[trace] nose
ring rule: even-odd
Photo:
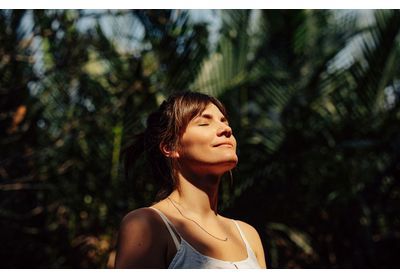
[[[231,127],[224,123],[219,127],[217,134],[219,136],[231,137],[232,133],[232,131]]]

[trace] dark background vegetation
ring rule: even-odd
[[[234,173],[234,186],[224,183],[221,189],[220,211],[227,216],[243,220],[255,226],[261,235],[269,268],[378,268],[399,267],[400,235],[400,79],[399,47],[400,13],[396,10],[364,11],[298,10],[237,10],[233,11],[137,10],[110,11],[102,10],[0,10],[0,266],[16,268],[103,268],[112,266],[117,232],[121,218],[130,210],[150,204],[156,191],[145,161],[141,159],[126,182],[120,152],[128,143],[131,135],[143,130],[146,116],[174,90],[188,89],[209,93],[221,99],[227,106],[238,145],[239,164]]]

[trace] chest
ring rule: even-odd
[[[233,224],[215,224],[214,227],[210,226],[207,226],[207,232],[195,224],[192,224],[175,220],[175,227],[176,231],[175,234],[181,244],[184,244],[181,239],[183,237],[186,246],[185,249],[193,250],[193,252],[199,255],[223,261],[234,262],[245,260],[248,256],[246,245],[235,225],[230,221]],[[169,236],[167,258],[167,262],[170,263],[177,253],[177,249],[171,237]],[[226,238],[228,239],[225,241],[221,241]]]

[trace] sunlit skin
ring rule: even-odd
[[[183,204],[182,200],[189,204],[192,212],[202,216],[203,218],[211,214],[215,214],[217,210],[218,194],[218,188],[222,174],[236,166],[238,159],[236,152],[236,141],[232,133],[232,130],[224,116],[214,104],[210,104],[206,108],[200,115],[191,120],[182,136],[179,149],[176,151],[169,151],[164,149],[164,154],[178,161],[178,175],[179,185],[175,191],[173,191],[170,197]]]
[[[221,175],[227,171],[235,167],[238,161],[236,153],[236,140],[234,136],[227,120],[224,116],[214,104],[210,104],[201,114],[190,121],[181,139],[181,147],[176,154],[181,170],[186,172],[189,171],[201,174],[210,174]]]
[[[227,236],[229,240],[225,242],[216,239],[205,233],[197,226],[180,215],[169,199],[165,199],[151,206],[163,212],[173,223],[180,235],[201,253],[219,259],[227,261],[241,261],[247,257],[246,249],[238,231],[231,220],[218,214],[218,190],[222,175],[236,166],[238,162],[236,151],[236,141],[228,122],[216,105],[210,104],[196,117],[190,121],[180,139],[180,143],[178,149],[170,149],[165,145],[160,145],[160,149],[165,156],[175,161],[177,180],[174,191],[168,196],[186,216],[196,221],[211,234],[223,239]],[[132,242],[132,253],[120,251],[116,267],[129,267],[166,268],[176,254],[177,250],[168,233],[151,238],[152,232],[165,230],[164,224],[157,219],[139,230],[134,229],[140,227],[141,220],[153,219],[156,214],[150,209],[142,208],[129,213],[126,222],[132,226],[134,232],[129,231],[129,238]],[[244,232],[262,268],[266,267],[263,248],[257,231],[251,226],[238,220],[239,225]],[[142,250],[138,247],[152,247],[150,250],[146,248]]]
[[[162,148],[165,155],[178,161],[178,187],[171,193],[169,197],[178,203],[187,216],[198,221],[216,235],[223,236],[226,231],[226,225],[230,223],[226,218],[221,216],[217,213],[218,201],[218,192],[221,176],[226,172],[234,168],[238,162],[236,151],[237,142],[227,120],[219,109],[214,104],[210,104],[206,108],[200,115],[191,120],[181,138],[179,150],[168,150]],[[254,245],[253,249],[256,253],[260,266],[266,268],[263,249],[256,231],[249,225],[239,221],[243,229],[248,231],[248,236]],[[164,211],[169,211],[179,218],[174,211],[177,211],[165,200],[153,206]],[[231,254],[235,255],[237,251],[231,249]],[[225,248],[227,252],[230,249]]]

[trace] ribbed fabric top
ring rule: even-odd
[[[248,257],[241,261],[231,262],[218,259],[204,255],[191,246],[177,231],[172,223],[160,210],[150,207],[158,213],[164,222],[176,246],[177,251],[168,268],[171,269],[257,269],[261,268],[258,263],[257,259],[242,231],[236,221],[232,220],[238,229],[241,236],[245,244]],[[171,227],[177,232],[181,239],[180,244],[177,238]]]

